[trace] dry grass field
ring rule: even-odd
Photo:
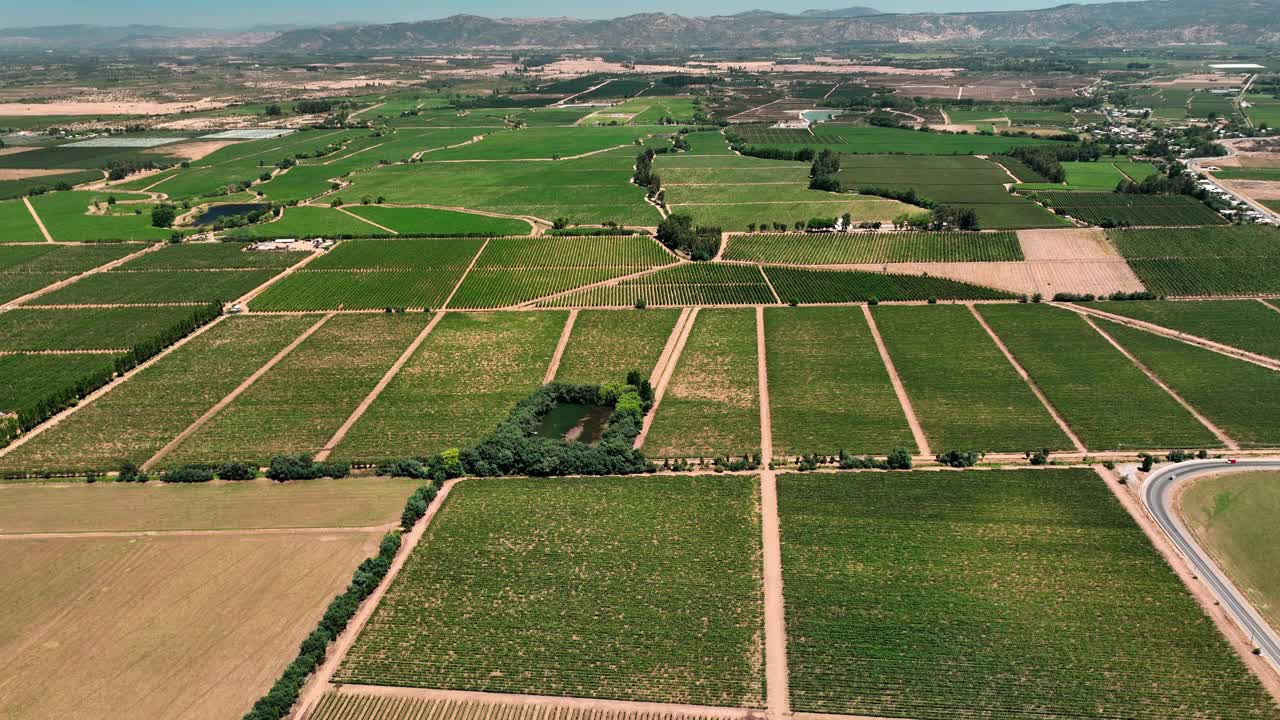
[[[240,716],[271,686],[330,602],[347,584],[356,565],[376,552],[383,530],[365,527],[393,522],[412,484],[406,480],[360,479],[279,484],[261,481],[183,486],[133,485],[0,485],[0,587],[5,588],[5,612],[0,615],[0,719],[35,720],[43,718],[213,720]]]

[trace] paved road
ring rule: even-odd
[[[1188,461],[1159,469],[1147,479],[1141,490],[1142,501],[1161,528],[1191,565],[1199,578],[1205,582],[1221,605],[1245,631],[1253,643],[1273,666],[1280,670],[1280,635],[1263,620],[1251,604],[1201,548],[1172,508],[1173,489],[1178,485],[1196,476],[1221,472],[1229,468],[1233,470],[1280,470],[1280,459],[1241,459],[1234,465],[1228,465],[1221,459]]]

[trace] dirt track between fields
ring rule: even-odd
[[[652,407],[645,416],[640,433],[636,437],[633,447],[640,450],[643,446],[662,401],[696,319],[699,308],[684,308],[675,325],[661,356],[653,371],[654,398]]]
[[[884,365],[900,405],[903,410],[912,433],[920,455],[927,456],[932,456],[930,446],[903,384],[881,335],[869,305],[863,305],[862,309],[873,339]]]
[[[543,378],[543,384],[549,384],[554,380],[570,337],[580,309],[575,308],[570,310],[558,342]]]

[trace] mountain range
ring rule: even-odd
[[[384,24],[347,24],[284,30],[261,28],[245,31],[187,30],[149,26],[98,28],[84,25],[0,30],[0,47],[51,48],[144,47],[250,47],[283,52],[443,51],[497,49],[559,49],[678,50],[830,47],[860,42],[930,42],[985,41],[1048,43],[1116,47],[1186,44],[1280,44],[1280,0],[1142,0],[1094,4],[1070,4],[1039,10],[962,13],[881,13],[869,7],[807,11],[796,14],[753,11],[726,16],[692,17],[663,13],[645,13],[605,20],[562,18],[489,18],[461,14],[433,20]]]

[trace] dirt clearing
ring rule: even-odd
[[[1058,292],[1108,294],[1118,291],[1132,292],[1146,289],[1123,259],[1107,260],[996,262],[966,262],[946,263],[940,262],[842,265],[840,269],[846,269],[916,275],[924,274],[987,286],[1016,293],[1030,294],[1038,292],[1049,298]]]
[[[240,142],[235,140],[225,141],[206,141],[183,143],[145,150],[146,153],[161,154],[180,157],[190,161],[199,160],[219,149]]]
[[[1018,230],[1017,235],[1025,257],[1029,261],[1068,260],[1110,261],[1122,259],[1120,255],[1106,238],[1105,231],[1095,228],[1066,229]]]
[[[0,564],[0,585],[6,588],[6,611],[0,619],[0,717],[15,720],[73,717],[85,720],[152,718],[211,720],[240,716],[269,688],[361,560],[375,553],[381,533],[338,531],[322,534],[229,535],[213,537],[144,537],[5,541],[6,562]]]

